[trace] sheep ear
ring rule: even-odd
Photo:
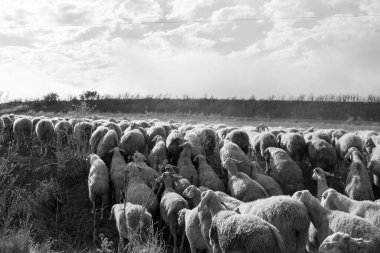
[[[196,155],[193,159],[193,162],[196,163],[200,156],[200,154]]]
[[[346,155],[345,154],[344,160],[350,162],[352,162],[352,155],[353,149],[350,149]]]
[[[281,133],[280,132],[277,136],[278,145],[281,145],[281,139],[283,134]]]
[[[124,149],[119,148],[120,153],[124,156],[126,155],[126,153]]]
[[[323,171],[326,176],[334,177],[334,174],[328,173],[330,172]]]
[[[263,157],[266,163],[269,163],[270,161],[270,153],[268,148],[264,151],[263,156]]]
[[[156,142],[157,140],[159,135],[156,135],[152,140],[152,142]]]

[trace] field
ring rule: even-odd
[[[38,141],[34,137],[31,147],[27,149],[23,148],[16,152],[13,143],[5,143],[0,148],[0,252],[29,252],[29,248],[34,252],[112,252],[117,244],[118,236],[114,221],[108,221],[109,208],[106,209],[104,221],[100,222],[98,212],[94,217],[91,213],[91,203],[88,199],[87,178],[89,170],[89,163],[84,159],[76,157],[75,152],[68,149],[58,153],[50,152],[46,158],[40,154]],[[110,119],[158,119],[164,121],[172,119],[179,122],[195,124],[200,123],[222,123],[232,126],[256,125],[263,123],[273,127],[294,127],[307,129],[311,127],[320,128],[341,128],[349,131],[364,130],[374,130],[380,132],[380,124],[372,122],[349,122],[345,121],[301,120],[252,119],[245,117],[227,117],[219,115],[185,114],[169,114],[147,113],[143,114],[103,113],[89,113],[85,116],[97,119],[101,118]],[[163,238],[167,237],[167,231],[159,229],[156,234],[149,251],[144,252],[164,252],[165,247]],[[66,114],[58,113],[41,113],[48,117],[63,116],[73,117],[75,112]],[[34,117],[40,113],[33,113]]]

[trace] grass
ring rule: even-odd
[[[94,217],[91,213],[92,206],[88,198],[87,180],[89,165],[87,161],[76,156],[75,152],[66,148],[62,152],[50,153],[45,158],[39,154],[39,143],[34,139],[30,148],[22,148],[16,152],[12,143],[5,142],[0,148],[0,252],[102,252],[107,253],[116,252],[118,239],[118,233],[115,226],[115,222],[106,219],[101,222],[99,211]],[[370,129],[380,131],[380,127],[371,122],[362,122],[358,125],[352,122],[348,123],[343,121],[324,121],[274,120],[240,117],[227,117],[217,114],[210,115],[192,114],[166,114],[148,113],[140,114],[106,113],[102,114],[89,111],[83,106],[71,116],[80,117],[126,119],[150,119],[157,118],[164,121],[172,119],[180,122],[199,123],[223,123],[234,126],[254,125],[265,123],[271,126],[297,127],[308,128],[312,126],[319,128],[342,128],[350,130]],[[132,241],[128,252],[136,252],[158,253],[170,251],[165,244],[162,233],[157,232],[144,244]],[[108,217],[111,208],[107,207],[104,216]],[[49,116],[68,116],[68,114],[57,114]],[[33,115],[41,115],[45,112],[33,113]],[[84,108],[85,112],[80,111]]]
[[[69,149],[56,153],[49,153],[47,157],[40,155],[38,142],[34,140],[31,148],[22,148],[16,152],[11,143],[3,143],[0,149],[0,252],[102,252],[107,253],[116,252],[118,236],[114,220],[108,220],[110,208],[106,208],[104,215],[105,219],[100,222],[100,211],[96,212],[94,217],[91,213],[92,205],[88,197],[87,179],[90,165],[85,159],[77,158],[74,152]],[[157,253],[166,252],[165,245],[158,233],[145,244],[132,243],[130,252],[153,252]]]

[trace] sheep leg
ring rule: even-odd
[[[94,214],[95,212],[95,201],[93,201],[93,207],[91,213]]]
[[[103,220],[103,213],[104,207],[104,203],[102,200],[101,209],[101,220]]]
[[[171,234],[173,238],[173,243],[174,253],[177,253],[178,251],[177,245],[177,241],[176,228],[171,225],[169,227]]]
[[[181,240],[180,251],[183,252],[183,248],[185,239],[185,233],[183,233],[182,236]],[[193,251],[191,252],[193,253]]]
[[[119,236],[118,251],[119,253],[123,253],[124,251],[125,243],[124,239],[120,234]]]

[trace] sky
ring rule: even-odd
[[[380,0],[169,0],[53,0],[0,0],[0,93],[9,99],[22,98],[38,98],[50,92],[57,92],[61,98],[79,94],[85,90],[95,90],[102,94],[116,95],[125,93],[145,95],[167,94],[173,97],[189,96],[202,97],[206,95],[215,97],[264,98],[271,96],[296,96],[302,94],[357,94],[364,96],[371,94],[380,95]]]

